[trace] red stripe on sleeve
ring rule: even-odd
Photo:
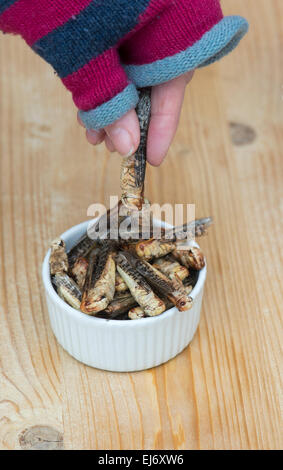
[[[18,0],[0,16],[0,27],[4,32],[21,34],[28,44],[31,45],[39,39],[60,26],[73,17],[75,22],[75,16],[91,3],[92,0],[38,0],[34,1],[28,0]]]
[[[74,102],[79,109],[87,111],[101,105],[109,100],[122,91],[129,83],[127,76],[119,61],[119,57],[117,53],[116,49],[110,49],[99,56],[93,59],[88,63],[77,71],[66,77],[62,81],[68,90],[72,92]]]

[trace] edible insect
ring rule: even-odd
[[[115,281],[115,291],[118,293],[123,293],[127,291],[128,289],[128,287],[122,277],[116,272]]]
[[[140,143],[136,153],[123,159],[121,167],[121,171],[120,182],[122,194],[121,199],[124,205],[131,210],[141,210],[144,199],[144,184],[146,165],[146,150],[147,136],[150,117],[151,105],[151,88],[145,88],[140,90],[139,101],[136,108],[140,126]]]
[[[52,280],[53,284],[56,286],[58,295],[70,305],[76,309],[80,309],[82,295],[81,291],[75,281],[69,277],[66,273],[56,273]]]
[[[79,257],[75,262],[72,268],[71,267],[71,272],[72,276],[78,285],[80,289],[83,289],[87,272],[88,268],[88,264],[89,264],[87,259],[83,257]]]
[[[162,257],[175,250],[176,246],[175,242],[168,241],[168,242],[161,240],[153,239],[148,240],[142,240],[138,242],[134,245],[135,252],[139,257],[148,261],[154,258]]]
[[[145,313],[143,308],[139,307],[135,307],[131,309],[130,309],[128,313],[128,317],[132,320],[140,319],[145,317]]]
[[[170,278],[168,279],[176,279],[182,281],[189,275],[189,270],[184,266],[183,266],[177,261],[173,259],[173,260],[169,258],[160,258],[156,260],[155,260],[153,264],[154,267],[158,269],[164,274]]]
[[[68,252],[68,259],[70,268],[72,268],[74,264],[77,260],[79,258],[86,258],[92,249],[96,246],[97,242],[88,237],[87,233],[85,233],[81,238],[77,244]]]
[[[126,283],[132,295],[140,306],[144,309],[146,315],[151,316],[155,316],[161,314],[165,309],[165,305],[163,301],[155,294],[151,288],[143,278],[133,267],[128,260],[128,256],[124,253],[120,252],[116,258],[117,268],[119,273]]]
[[[132,307],[128,312],[128,316],[131,320],[144,318],[146,316],[144,310],[140,307]],[[166,307],[166,311],[174,306],[173,302],[172,302],[166,298],[162,298],[162,300],[164,300]],[[192,286],[190,285],[185,287],[186,294],[189,295],[192,290]]]
[[[132,257],[131,262],[135,268],[149,283],[152,286],[160,293],[166,296],[177,307],[179,311],[184,311],[189,309],[192,305],[192,300],[187,294],[185,290],[183,285],[178,281],[169,279],[162,273],[157,269],[146,261],[142,260]]]
[[[54,240],[53,240],[51,244],[51,253],[49,261],[50,267],[50,271],[51,275],[55,275],[57,273],[67,273],[69,268],[68,259],[66,252],[66,246],[64,240],[58,238]]]
[[[126,313],[130,309],[133,307],[137,306],[137,302],[129,292],[129,293],[121,295],[121,294],[115,296],[111,303],[108,306],[103,312],[107,315],[108,318],[114,318],[122,314]]]
[[[121,199],[117,205],[108,210],[88,229],[88,233],[92,238],[97,240],[102,239],[111,238],[110,229],[117,230],[121,223],[126,218],[128,214],[119,215],[123,205]],[[117,223],[118,227],[115,227]]]
[[[173,241],[188,239],[188,240],[205,235],[209,226],[211,225],[213,221],[211,217],[203,218],[194,220],[188,223],[186,223],[179,227],[175,227],[171,229],[167,229],[162,237],[168,240]]]
[[[120,230],[119,234],[122,239],[126,239],[128,244],[133,243],[137,243],[139,240],[148,242],[153,239],[164,243],[174,242],[187,239],[187,240],[191,240],[196,237],[200,237],[206,234],[209,227],[213,222],[212,217],[207,217],[194,220],[181,226],[166,229],[162,227],[154,227],[151,221],[146,228],[146,237],[143,235],[141,226],[139,230],[128,232],[125,230]]]
[[[90,254],[89,264],[84,287],[81,305],[81,309],[84,313],[91,314],[96,313],[105,309],[114,297],[115,289],[115,263],[113,257],[114,254],[113,243],[107,240],[101,243],[101,248],[98,255],[95,252]]]
[[[182,263],[185,267],[190,268],[190,267],[196,270],[201,270],[205,265],[205,261],[204,256],[200,248],[192,246],[190,246],[186,249],[178,250],[179,249],[174,250],[172,254],[176,259]]]
[[[190,290],[194,287],[198,279],[199,272],[205,264],[204,256],[201,250],[197,247],[187,245],[182,247],[182,231],[186,232],[189,236],[202,235],[211,223],[212,218],[198,219],[181,227],[173,227],[169,232],[162,228],[157,240],[152,220],[149,216],[147,220],[148,232],[152,235],[150,239],[135,239],[125,240],[120,238],[117,240],[101,239],[94,241],[85,233],[74,247],[67,253],[64,241],[59,238],[52,242],[50,258],[50,270],[52,282],[59,296],[71,306],[88,314],[107,319],[135,319],[158,315],[173,305],[182,311],[189,309],[192,304],[192,299],[189,295]],[[135,211],[130,212],[121,202],[113,209],[114,213],[120,207],[123,214],[118,213],[118,225],[127,218],[134,221],[134,225],[138,238],[143,228],[143,221],[139,221],[141,212]],[[106,215],[107,222],[111,221],[111,210]],[[126,220],[123,229],[128,225]],[[115,260],[118,266],[116,271]],[[172,240],[168,239],[168,233]]]

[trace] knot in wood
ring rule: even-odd
[[[231,122],[229,123],[230,131],[230,136],[233,144],[237,146],[240,146],[247,145],[253,142],[256,138],[256,134],[255,130],[251,127],[247,125],[235,122]]]
[[[19,436],[19,441],[20,445],[23,450],[59,450],[63,449],[63,435],[57,430],[49,426],[37,425],[25,429]]]

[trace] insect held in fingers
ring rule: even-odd
[[[137,105],[136,110],[140,126],[140,143],[138,149],[133,155],[126,157],[122,160],[120,182],[122,195],[121,200],[126,207],[132,210],[141,210],[144,200],[144,184],[146,165],[146,151],[147,137],[151,108],[151,88],[145,88],[140,90],[139,101]]]

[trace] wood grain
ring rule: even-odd
[[[76,362],[57,344],[51,331],[44,299],[40,273],[42,259],[51,239],[69,227],[85,219],[87,207],[94,202],[108,203],[109,194],[119,194],[119,157],[108,153],[103,147],[93,148],[85,140],[82,129],[77,125],[72,101],[50,69],[16,37],[0,37],[0,136],[1,168],[0,309],[1,313],[0,342],[1,373],[0,406],[0,448],[16,449],[37,445],[43,434],[43,448],[52,448],[50,436],[55,436],[54,446],[61,446],[61,433],[65,449],[278,449],[283,446],[280,426],[282,332],[282,194],[283,79],[282,74],[283,9],[281,0],[237,0],[225,0],[224,7],[226,14],[243,14],[251,23],[250,33],[235,52],[220,63],[198,72],[188,90],[178,132],[165,163],[159,168],[150,168],[147,175],[147,194],[152,202],[196,203],[197,216],[214,215],[216,224],[201,244],[208,258],[209,271],[200,326],[191,345],[180,355],[163,366],[145,372],[120,374],[95,370]],[[245,138],[246,125],[254,131],[252,140]],[[243,134],[233,138],[230,122]]]

